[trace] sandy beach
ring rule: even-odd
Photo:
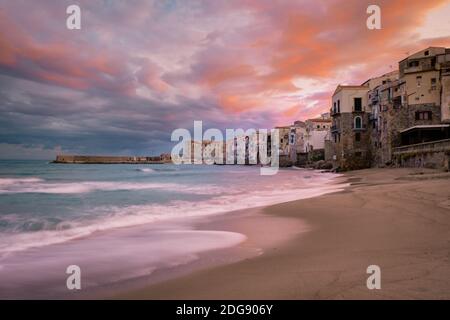
[[[249,239],[240,246],[261,247],[262,254],[231,263],[206,267],[172,279],[159,282],[138,290],[129,291],[113,298],[130,299],[450,299],[450,174],[418,169],[369,169],[346,173],[343,178],[352,184],[346,190],[314,198],[289,202],[264,208],[259,213],[225,218],[202,227],[244,233]],[[381,290],[368,290],[366,286],[367,275],[366,270],[369,265],[378,265],[381,269]],[[270,222],[273,217],[287,220],[289,227],[270,228]]]

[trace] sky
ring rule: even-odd
[[[72,1],[62,0],[0,0],[0,158],[19,159],[23,158],[52,159],[58,153],[75,154],[152,155],[170,151],[175,143],[170,141],[171,132],[177,128],[192,129],[194,120],[202,120],[204,128],[269,128],[315,117],[329,110],[332,92],[338,84],[360,84],[370,78],[397,69],[399,61],[408,55],[430,46],[450,46],[450,0],[388,0],[382,1],[342,0],[312,1],[234,0],[198,1],[194,0],[126,1],[102,0]],[[66,7],[75,3],[81,7],[81,30],[66,29]],[[366,26],[367,6],[375,3],[381,7],[381,30],[369,30]]]

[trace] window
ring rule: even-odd
[[[416,79],[417,87],[420,87],[421,86],[422,76],[417,76]]]
[[[334,137],[334,143],[337,143],[337,134],[335,134]]]
[[[337,100],[337,112],[340,113],[340,100]]]
[[[357,142],[361,141],[361,134],[362,133],[358,132],[356,133],[355,134],[355,141]]]
[[[362,111],[362,98],[360,97],[356,97],[358,98],[354,98],[354,111]]]
[[[336,108],[336,102],[334,102],[333,107],[333,113],[336,113],[337,109]]]
[[[357,129],[361,129],[362,127],[362,118],[358,116],[356,118],[355,116],[354,123],[354,128]]]
[[[432,112],[430,111],[417,111],[415,114],[415,120],[431,120],[432,118]]]
[[[408,64],[409,67],[418,67],[419,65],[419,61],[410,61]]]
[[[362,155],[362,153],[360,152],[356,152],[354,153],[355,157],[361,157]]]
[[[436,90],[436,78],[431,78],[431,90]]]
[[[429,51],[427,49],[424,53],[425,56],[428,56],[429,55]]]

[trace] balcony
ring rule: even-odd
[[[340,115],[340,111],[333,111],[333,109],[330,110],[330,115],[332,116],[336,116]]]
[[[352,112],[355,113],[364,113],[365,111],[364,112],[364,107],[360,106],[361,107],[357,107],[353,106],[352,108]]]
[[[336,133],[340,132],[340,128],[336,125],[332,125],[330,129],[331,129],[331,133]]]

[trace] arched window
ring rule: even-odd
[[[357,129],[361,129],[362,127],[362,118],[360,116],[356,116],[358,117],[355,117],[354,122],[354,128]]]

